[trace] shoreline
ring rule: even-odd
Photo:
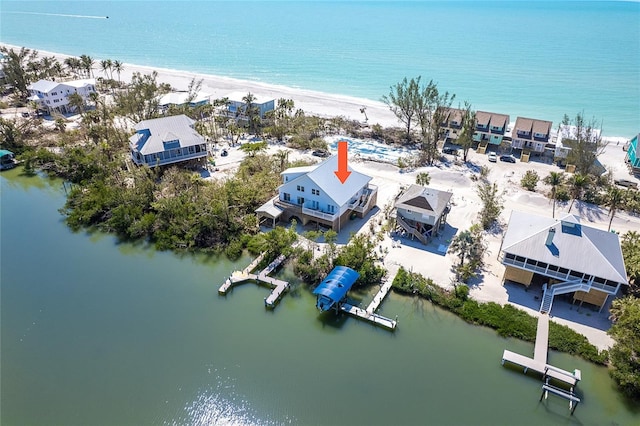
[[[121,80],[130,81],[134,72],[146,74],[156,71],[158,75],[158,81],[162,83],[169,83],[174,90],[186,91],[190,82],[194,79],[202,81],[201,91],[210,95],[212,99],[225,97],[234,92],[250,92],[255,95],[269,97],[277,100],[281,98],[292,99],[295,104],[295,109],[301,109],[307,113],[315,114],[324,118],[340,116],[369,125],[378,124],[384,127],[404,127],[401,123],[383,102],[364,98],[288,86],[257,81],[239,79],[227,76],[128,63],[123,63],[124,68],[121,74]],[[0,41],[0,46],[12,49],[19,49],[23,47],[37,51],[40,56],[52,56],[61,62],[68,57],[78,57],[73,55],[6,43]],[[626,136],[616,135],[603,135],[603,139],[613,143],[626,143],[633,135]],[[94,76],[106,76],[101,70],[94,68]],[[510,116],[510,125],[514,126],[516,117],[507,112]],[[93,58],[99,68],[99,60],[115,58],[99,58]],[[552,133],[556,131],[558,122],[554,122]],[[367,121],[361,110],[366,107]]]

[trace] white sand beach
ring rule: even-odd
[[[500,218],[501,230],[505,227],[512,210],[516,210],[551,216],[551,201],[543,195],[549,189],[540,181],[536,192],[529,192],[520,187],[520,181],[526,170],[535,169],[542,178],[552,171],[562,171],[557,166],[535,161],[528,163],[489,163],[486,155],[470,151],[468,164],[462,164],[449,155],[444,156],[444,161],[435,166],[402,172],[397,166],[397,157],[409,155],[407,150],[396,150],[372,141],[362,142],[354,141],[349,148],[352,167],[373,177],[372,183],[379,187],[378,205],[380,209],[393,200],[402,187],[415,183],[416,173],[429,172],[433,188],[453,192],[452,209],[447,219],[446,233],[426,247],[417,242],[387,236],[380,246],[389,250],[384,264],[391,272],[401,266],[431,278],[440,285],[449,286],[453,277],[451,266],[458,260],[454,254],[438,252],[441,245],[447,246],[457,231],[467,230],[476,219],[481,205],[472,177],[482,165],[490,167],[489,179],[495,182],[504,193],[505,207]],[[175,90],[186,90],[192,79],[202,79],[202,91],[216,98],[222,98],[233,92],[250,92],[259,96],[293,99],[296,107],[323,116],[343,116],[350,119],[365,121],[361,108],[365,107],[369,125],[378,123],[386,127],[401,125],[386,105],[381,102],[210,75],[125,64],[120,77],[127,82],[134,72],[147,73],[157,70],[159,82],[170,84]],[[504,267],[497,261],[502,233],[487,234],[488,250],[485,260],[486,266],[477,278],[471,282],[471,296],[478,300],[513,304],[537,316],[540,294],[525,291],[525,286],[502,285]],[[606,309],[601,313],[559,301],[553,305],[552,316],[554,321],[567,325],[586,336],[594,344],[600,348],[610,347],[614,341],[605,333],[609,326]],[[613,139],[599,159],[616,178],[630,178],[624,163],[623,140]],[[608,225],[608,210],[576,202],[572,210],[587,225],[606,230]],[[231,172],[239,164],[244,154],[236,148],[229,148],[229,156],[216,158],[217,172],[213,172],[211,178]],[[621,233],[631,230],[640,230],[640,218],[618,211],[611,227]],[[381,156],[375,162],[366,160],[364,153],[373,149],[379,150]],[[314,159],[309,152],[291,151],[290,160],[299,157]],[[568,211],[569,203],[557,203],[556,217]],[[353,224],[354,231],[368,231],[369,225],[361,221]],[[41,55],[54,56],[61,61],[67,56],[40,50]],[[270,145],[269,152],[287,148],[282,145]],[[329,144],[337,139],[337,135],[328,139]],[[95,69],[96,76],[102,76],[101,71]],[[94,58],[97,64],[104,58]],[[368,218],[377,223],[378,217]],[[349,229],[341,234],[348,236]]]

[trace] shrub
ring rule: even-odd
[[[535,191],[536,186],[539,180],[539,176],[537,172],[534,170],[528,170],[526,172],[521,180],[521,186],[529,191]]]

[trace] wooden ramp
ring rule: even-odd
[[[534,360],[541,363],[546,364],[547,360],[548,348],[549,322],[549,316],[546,314],[544,314],[539,316],[537,327],[536,338],[534,348]]]
[[[392,287],[393,282],[395,275],[390,278],[383,284],[381,288],[370,303],[366,309],[366,312],[370,313],[374,313],[382,302]]]

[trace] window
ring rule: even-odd
[[[284,201],[290,202],[290,194],[288,193],[283,193],[283,197]]]
[[[328,212],[333,214],[334,212],[335,214],[335,206],[329,204],[327,210],[328,208]]]
[[[311,202],[311,208],[315,210],[317,210],[319,207],[319,202],[314,200],[314,201]]]
[[[299,205],[303,205],[304,203],[304,198],[302,197],[297,197],[297,204]]]
[[[312,189],[312,195],[320,195],[320,191],[317,189]]]
[[[516,256],[516,261],[521,262],[523,262],[523,264],[526,260],[527,259],[521,256]]]
[[[506,253],[506,259],[510,259],[513,260],[515,259],[515,255],[511,253]]]
[[[303,192],[305,191],[304,186],[297,185],[297,189],[299,192]]]

